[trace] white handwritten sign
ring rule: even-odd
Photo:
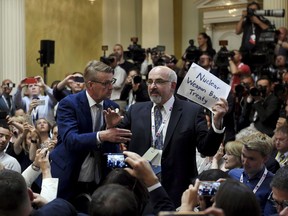
[[[229,92],[230,92],[231,86],[227,84],[209,72],[198,65],[193,63],[190,68],[180,86],[177,93],[203,106],[210,110],[212,113],[212,108],[219,99],[223,98],[227,99]]]

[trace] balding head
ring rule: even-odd
[[[149,72],[148,77],[147,84],[148,82],[148,91],[150,98],[152,102],[158,105],[162,105],[168,101],[172,96],[174,93],[176,88],[177,78],[175,71],[174,71],[168,67],[164,66],[159,66],[155,67]]]

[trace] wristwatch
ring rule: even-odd
[[[34,171],[39,171],[40,169],[41,168],[37,166],[33,163],[32,162],[32,166],[31,166]]]

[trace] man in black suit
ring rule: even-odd
[[[177,81],[177,76],[175,72],[169,68],[164,66],[157,66],[150,71],[147,82],[149,95],[152,102],[137,103],[132,105],[119,126],[124,128],[131,129],[132,137],[127,150],[137,153],[142,156],[147,150],[153,155],[156,150],[161,157],[161,183],[176,206],[180,206],[181,195],[187,189],[191,179],[197,175],[195,151],[197,146],[199,152],[206,156],[211,156],[215,154],[223,138],[223,134],[224,130],[220,130],[223,118],[228,109],[227,101],[223,99],[217,102],[213,108],[214,112],[213,121],[214,123],[210,130],[207,129],[207,124],[202,107],[191,102],[180,100],[174,97],[174,93]],[[161,126],[158,129],[159,117],[162,116]],[[162,114],[159,115],[159,109]],[[155,124],[153,119],[157,120]]]

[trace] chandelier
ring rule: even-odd
[[[94,4],[95,0],[88,0],[91,4],[92,6]]]

